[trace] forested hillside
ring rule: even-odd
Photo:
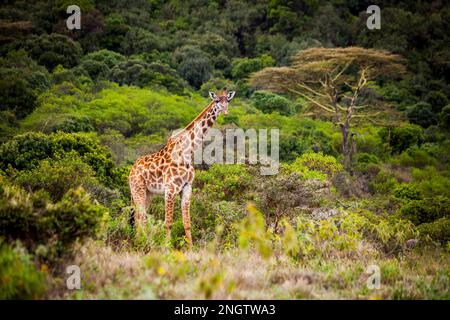
[[[176,298],[263,299],[340,298],[363,299],[449,299],[450,272],[450,6],[447,1],[383,1],[261,0],[257,1],[169,0],[86,0],[20,1],[6,0],[0,8],[0,299],[171,299]],[[280,129],[280,169],[278,175],[261,176],[258,166],[247,164],[197,165],[191,207],[193,251],[187,250],[178,198],[170,242],[165,240],[163,196],[155,197],[148,211],[149,222],[145,234],[137,234],[129,220],[132,210],[127,176],[137,157],[160,150],[174,131],[189,124],[210,102],[208,93],[226,87],[237,92],[227,115],[221,115],[214,128]],[[67,265],[80,266],[83,281],[79,290],[66,289]],[[81,7],[81,30],[68,30],[66,8],[74,3]],[[373,3],[381,7],[381,29],[368,30],[366,8]],[[371,266],[379,267],[381,285],[375,290],[367,286]]]

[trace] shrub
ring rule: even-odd
[[[432,91],[427,94],[427,95],[425,99],[432,107],[433,112],[438,113],[441,111],[444,106],[448,104],[448,99],[446,95],[441,91]]]
[[[22,170],[29,170],[37,167],[40,161],[44,159],[54,159],[71,152],[93,169],[97,178],[102,182],[107,184],[111,183],[113,173],[112,172],[114,165],[110,151],[90,135],[83,133],[67,133],[59,132],[50,134],[34,133],[29,133],[16,136],[0,146],[0,169],[6,170],[10,165],[13,169]]]
[[[259,186],[258,190],[259,192],[258,206],[262,209],[265,214],[266,221],[269,226],[273,226],[274,231],[277,232],[282,218],[287,217],[291,218],[294,212],[293,208],[307,204],[311,199],[312,195],[302,182],[298,173],[294,172],[288,175],[278,175],[269,179]]]
[[[429,165],[435,165],[437,161],[426,151],[420,148],[416,147],[411,147],[400,155],[399,159],[402,166],[406,166],[423,168]]]
[[[448,218],[450,214],[450,199],[442,196],[438,196],[433,198],[425,198],[421,200],[413,200],[403,205],[399,211],[400,216],[409,220],[416,225],[432,222],[438,219],[443,218]]]
[[[9,52],[7,56],[0,58],[0,95],[2,98],[0,102],[0,111],[13,111],[17,118],[23,118],[34,110],[37,104],[36,100],[39,93],[43,92],[51,86],[51,81],[50,76],[45,68],[36,64],[23,50],[17,52],[15,51]]]
[[[216,164],[211,166],[208,170],[197,171],[194,183],[194,194],[191,206],[192,228],[192,237],[204,241],[208,241],[214,239],[217,235],[217,228],[220,228],[220,242],[226,246],[231,244],[236,235],[232,225],[243,217],[245,207],[242,202],[252,197],[252,176],[247,167],[239,164],[233,165],[222,165]],[[161,207],[158,212],[162,212],[165,210]]]
[[[286,167],[290,170],[298,173],[305,179],[317,178],[322,179],[331,179],[337,174],[343,170],[342,164],[337,161],[334,157],[329,155],[325,155],[321,152],[315,153],[316,152],[303,153],[300,157],[299,157],[291,164]]]
[[[59,202],[52,203],[42,191],[29,195],[22,190],[12,186],[2,185],[0,189],[0,235],[11,241],[18,239],[22,241],[28,248],[33,249],[41,244],[48,247],[48,258],[53,258],[70,249],[70,245],[76,240],[98,235],[107,216],[107,211],[103,206],[91,202],[89,195],[82,188],[70,189]]]
[[[165,87],[170,91],[177,93],[181,93],[186,84],[179,78],[175,71],[170,66],[157,62],[149,63],[136,59],[131,59],[126,61],[125,61],[118,64],[112,68],[108,75],[108,79],[118,83],[121,85],[135,85],[140,87],[149,86],[161,86]]]
[[[36,106],[36,95],[30,87],[28,82],[20,76],[12,74],[6,75],[2,73],[0,83],[0,94],[2,97],[2,101],[0,106],[0,110],[11,110],[15,112],[19,118],[23,117],[31,112]]]
[[[81,68],[87,72],[87,73],[92,79],[105,78],[108,74],[110,70],[108,66],[104,63],[99,61],[87,59],[84,59],[80,65]]]
[[[32,195],[28,194],[21,189],[15,186],[9,186],[3,182],[0,186],[0,236],[4,236],[8,240],[21,239],[23,240],[36,239],[43,234],[42,216],[42,212],[45,208],[49,196],[43,193],[39,193]],[[28,245],[30,243],[24,243]]]
[[[83,59],[97,61],[105,64],[108,68],[112,68],[116,65],[121,62],[125,59],[122,55],[116,52],[105,49],[103,49],[98,51],[92,52],[84,56]]]
[[[248,216],[242,220],[239,225],[239,233],[238,242],[240,247],[244,249],[251,247],[255,247],[261,255],[262,257],[267,258],[271,257],[272,252],[271,235],[267,230],[265,226],[264,218],[261,212],[258,211],[254,205],[250,204],[247,207]]]
[[[124,43],[126,33],[130,30],[130,26],[126,22],[125,18],[121,14],[113,12],[105,16],[104,23],[105,27],[104,28],[104,35],[101,39],[101,46],[114,51],[119,51],[122,46],[123,41]]]
[[[433,112],[432,107],[429,103],[424,102],[420,102],[408,108],[406,112],[408,118],[411,123],[417,124],[425,128],[426,128],[437,123],[436,114]]]
[[[390,252],[401,247],[406,240],[415,235],[414,229],[410,223],[400,220],[390,221],[383,217],[376,215],[369,211],[362,211],[360,212],[343,212],[326,220],[315,221],[303,216],[299,216],[297,220],[296,229],[299,251],[299,257],[314,257],[318,256],[327,258],[352,256],[362,249],[365,253],[370,250],[369,242],[383,248],[385,252]]]
[[[90,132],[95,131],[91,118],[86,116],[82,116],[80,117],[71,117],[66,119],[61,123],[55,126],[53,129],[54,132],[58,131],[62,131],[67,133],[84,132]]]
[[[269,55],[265,54],[261,56],[256,58],[246,58],[248,57],[236,59],[232,62],[232,67],[231,74],[234,79],[242,79],[246,77],[251,73],[258,71],[266,67],[272,66],[275,64],[275,60]]]
[[[46,288],[45,275],[36,269],[31,257],[24,248],[17,244],[14,248],[5,243],[0,239],[0,300],[11,299],[38,299],[43,298]]]
[[[394,153],[400,153],[406,150],[412,146],[417,146],[421,144],[424,140],[424,136],[423,129],[419,126],[410,124],[398,127],[392,128],[384,128],[378,132],[382,138],[384,142],[388,144]]]
[[[450,179],[448,171],[438,172],[435,167],[428,166],[423,169],[414,168],[412,171],[412,175],[414,179],[416,187],[425,197],[433,197],[437,195],[441,195],[446,197],[450,197]]]
[[[87,78],[87,72],[82,68],[74,67],[76,68],[68,69],[64,68],[62,65],[58,65],[53,69],[52,73],[53,79],[54,84],[62,84],[66,85],[70,83],[73,87],[74,84],[80,84],[82,83],[84,78]]]
[[[71,188],[75,188],[81,185],[85,186],[99,184],[95,178],[95,174],[90,166],[79,159],[76,156],[72,157],[66,154],[66,157],[60,160],[54,160],[52,161],[44,160],[39,163],[35,169],[19,171],[13,178],[14,182],[21,186],[25,189],[33,192],[41,189],[47,191],[55,202],[56,201],[60,200],[65,193]]]
[[[80,45],[69,37],[59,34],[54,33],[49,35],[45,34],[38,36],[33,35],[28,39],[24,41],[22,40],[16,42],[14,46],[26,49],[30,54],[33,59],[37,61],[40,65],[44,65],[47,69],[51,70],[55,67],[60,64],[68,68],[73,67],[77,65],[82,54],[82,49]]]
[[[378,164],[380,163],[380,159],[375,155],[367,153],[358,153],[356,156],[356,160],[358,164]]]
[[[389,171],[385,170],[379,170],[377,174],[375,176],[369,183],[369,187],[371,192],[374,193],[389,194],[397,187],[398,183],[396,179],[392,175]]]
[[[212,76],[212,63],[208,54],[196,46],[186,45],[176,50],[174,54],[174,58],[178,65],[177,70],[178,74],[184,79],[189,82],[189,84],[196,88],[198,88]]]
[[[50,234],[54,235],[56,234],[61,245],[65,246],[77,240],[87,237],[93,237],[97,236],[103,227],[107,217],[107,210],[101,205],[92,203],[89,195],[85,192],[83,188],[70,189],[63,197],[60,201],[49,207],[46,219],[47,229]]]
[[[241,199],[245,192],[251,185],[252,178],[246,166],[238,164],[234,165],[221,165],[215,164],[205,171],[197,171],[195,180],[194,187],[199,189],[206,194],[213,195],[215,200],[226,200],[228,201],[237,199]]]
[[[159,37],[153,33],[144,29],[140,28],[132,28],[125,34],[124,40],[121,44],[121,50],[125,55],[129,55],[137,53],[145,52],[149,52],[161,49],[164,45]]]
[[[423,197],[422,196],[421,192],[418,190],[416,185],[412,184],[400,184],[395,188],[393,192],[393,196],[400,199],[413,200],[419,200]]]
[[[450,242],[450,219],[445,217],[436,220],[432,222],[426,223],[421,224],[418,228],[421,236],[424,237],[429,236],[432,240],[440,242],[444,244]]]
[[[278,112],[283,115],[290,115],[296,112],[297,106],[288,99],[282,96],[268,92],[262,91],[255,91],[251,97],[251,101],[255,107],[266,113]]]
[[[448,131],[449,129],[450,131],[450,104],[446,106],[445,106],[440,114],[440,119],[439,126]]]

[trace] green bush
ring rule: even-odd
[[[399,158],[401,166],[410,167],[414,167],[423,168],[430,165],[436,165],[437,162],[436,159],[431,156],[430,153],[418,147],[412,147],[400,154]]]
[[[140,87],[149,86],[154,86],[165,87],[170,91],[176,93],[182,93],[185,84],[171,67],[167,65],[158,62],[148,63],[138,59],[131,59],[126,61],[125,61],[118,64],[112,68],[108,75],[108,79],[118,83],[121,85],[135,85]]]
[[[192,229],[192,237],[202,241],[208,241],[214,239],[217,234],[217,228],[220,228],[220,240],[222,244],[226,246],[230,245],[236,235],[232,225],[243,217],[245,210],[244,202],[251,197],[254,185],[252,182],[252,176],[247,166],[241,165],[221,165],[215,164],[207,170],[196,172],[196,176],[194,182],[194,194],[191,205]]]
[[[298,173],[294,172],[288,175],[277,175],[263,182],[258,188],[258,199],[257,204],[265,214],[266,221],[269,225],[273,225],[276,230],[281,218],[287,216],[291,218],[295,212],[294,208],[307,204],[311,199],[311,195],[308,190],[302,182]]]
[[[86,58],[86,60],[91,60],[103,63],[110,69],[114,67],[116,65],[125,60],[125,57],[120,54],[116,52],[105,49],[103,49],[98,51],[92,52],[88,54],[83,57],[83,62]]]
[[[362,210],[355,212],[342,212],[328,219],[316,221],[309,219],[301,214],[297,219],[296,231],[299,255],[294,256],[297,260],[300,257],[320,257],[324,258],[352,256],[369,242],[375,244],[380,247],[386,252],[392,252],[401,248],[405,241],[416,235],[413,225],[407,221],[395,219],[391,220],[366,210]]]
[[[413,200],[407,203],[400,208],[399,213],[400,216],[409,220],[416,225],[432,222],[438,219],[443,218],[448,218],[450,214],[450,199],[442,196],[438,196],[433,198],[425,198],[421,200]]]
[[[379,131],[379,133],[385,143],[387,143],[394,153],[400,153],[406,150],[412,146],[418,146],[423,142],[424,138],[424,134],[423,129],[419,126],[411,124],[401,126],[392,128],[384,128]]]
[[[423,169],[413,168],[412,173],[417,189],[425,196],[430,198],[439,195],[447,197],[450,197],[450,175],[449,171],[439,171],[434,167],[428,166]]]
[[[34,133],[30,132],[25,134],[16,136],[0,146],[0,169],[5,170],[10,167],[19,170],[29,170],[35,168],[39,165],[40,160],[47,159],[54,159],[71,152],[93,169],[97,178],[102,182],[108,185],[112,180],[112,172],[114,165],[110,151],[99,143],[93,136],[83,133],[67,133],[59,132],[50,134]]]
[[[78,42],[73,41],[72,39],[64,35],[54,33],[49,35],[45,34],[39,35],[40,36],[33,35],[24,41],[22,40],[18,41],[14,44],[16,48],[23,48],[30,53],[30,56],[40,64],[45,66],[49,70],[51,70],[60,64],[68,68],[73,67],[77,65],[82,54],[82,49]]]
[[[427,95],[425,99],[432,107],[433,112],[438,113],[442,110],[443,107],[447,105],[449,101],[448,101],[446,94],[441,91],[432,91],[427,94]]]
[[[443,108],[441,113],[440,114],[440,122],[439,120],[440,127],[441,127],[445,130],[449,131],[450,129],[450,104]]]
[[[371,180],[369,183],[369,188],[372,193],[389,194],[397,187],[398,183],[397,179],[393,176],[391,172],[388,171],[381,168]]]
[[[194,184],[194,188],[198,188],[204,193],[211,195],[214,195],[214,200],[226,200],[228,201],[237,199],[241,199],[245,192],[251,186],[252,178],[246,166],[237,164],[235,165],[221,165],[215,164],[205,171],[197,171]]]
[[[14,171],[8,172],[12,181],[16,184],[31,192],[44,191],[49,194],[53,201],[60,201],[64,194],[70,190],[81,186],[90,193],[93,198],[112,210],[116,212],[123,201],[122,197],[128,200],[129,196],[129,192],[121,197],[120,190],[112,189],[100,183],[95,176],[95,173],[91,167],[80,159],[78,155],[72,151],[72,152],[63,155],[63,159],[58,157],[51,160],[46,159],[39,162],[36,167],[28,170]],[[123,174],[115,170],[112,172],[113,178],[109,187],[123,187],[123,182],[119,185],[117,185],[119,177],[117,175]]]
[[[104,34],[101,38],[101,46],[113,51],[120,51],[125,38],[126,33],[130,30],[130,26],[126,22],[125,18],[118,12],[112,12],[105,16],[104,21]]]
[[[239,233],[238,237],[238,241],[240,248],[245,249],[252,248],[256,248],[261,256],[265,258],[269,258],[272,254],[272,250],[271,235],[266,228],[263,214],[257,210],[255,206],[251,204],[247,205],[247,209],[248,215],[243,219],[242,219],[238,226]]]
[[[411,123],[417,124],[425,128],[426,128],[437,123],[436,113],[432,111],[432,106],[426,102],[420,102],[408,108],[406,112],[408,118]]]
[[[428,223],[424,223],[418,226],[419,233],[423,237],[429,236],[432,240],[440,242],[444,244],[450,242],[450,219],[445,217]]]
[[[99,61],[87,59],[85,59],[81,62],[80,66],[83,70],[87,72],[88,75],[93,79],[105,78],[108,74],[110,70],[108,66],[104,63]]]
[[[102,229],[104,223],[107,217],[107,211],[103,206],[91,202],[90,195],[86,193],[82,187],[76,189],[70,189],[59,202],[49,206],[46,221],[48,232],[53,235],[58,235],[58,239],[63,246],[70,244],[78,239],[97,236]]]
[[[124,40],[121,44],[121,52],[126,55],[129,55],[138,53],[156,51],[162,49],[165,45],[163,42],[164,37],[160,37],[153,33],[142,28],[135,28],[131,27],[125,35]]]
[[[337,174],[343,170],[342,164],[337,161],[335,157],[329,155],[325,155],[321,152],[315,153],[316,152],[303,153],[300,157],[299,157],[291,164],[286,166],[289,170],[294,171],[298,173],[305,179],[315,178],[316,177],[320,179],[331,179]]]
[[[275,63],[274,59],[269,55],[265,54],[261,56],[256,58],[241,58],[235,59],[232,63],[231,76],[232,74],[233,79],[242,79],[246,77],[251,73],[258,71],[266,67],[273,66]]]
[[[49,74],[45,68],[39,65],[29,57],[25,51],[21,50],[19,51],[11,51],[6,56],[0,58],[0,95],[2,98],[0,102],[0,111],[13,111],[17,118],[22,118],[32,112],[37,105],[37,96],[51,86],[51,79]]]
[[[379,164],[380,162],[380,160],[376,155],[362,152],[363,153],[358,153],[356,156],[356,160],[358,164]]]
[[[0,300],[11,299],[42,299],[46,290],[46,283],[45,274],[37,270],[32,260],[32,257],[28,254],[24,248],[17,244],[14,248],[5,243],[0,238]]]
[[[42,219],[43,217],[42,211],[45,211],[49,196],[44,193],[38,193],[31,195],[25,192],[21,189],[15,186],[11,186],[2,181],[0,185],[0,236],[6,237],[7,240],[22,239],[26,245],[33,245],[33,239],[37,239],[44,234]]]
[[[76,155],[71,157],[68,153],[65,158],[51,161],[45,160],[41,161],[37,166],[37,167],[30,170],[23,170],[14,175],[13,181],[27,190],[34,192],[40,190],[44,190],[48,192],[54,201],[59,201],[62,197],[69,189],[77,187],[81,185],[86,186],[99,184],[95,178],[95,174],[90,166],[79,159]]]
[[[71,117],[66,119],[61,123],[55,126],[52,131],[56,132],[57,131],[62,131],[67,133],[84,132],[90,132],[95,131],[91,118],[86,116],[82,116],[80,117]]]
[[[187,45],[177,49],[174,54],[174,58],[178,65],[177,70],[178,74],[184,79],[189,82],[189,84],[196,88],[198,88],[212,76],[212,63],[209,55],[197,46]]]
[[[32,111],[36,106],[36,95],[30,87],[28,82],[20,76],[13,74],[4,74],[4,72],[1,76],[0,85],[0,94],[2,97],[2,101],[0,106],[1,110],[12,110],[16,113],[19,118],[23,117]]]
[[[416,185],[412,184],[399,184],[393,191],[393,196],[400,199],[413,200],[419,200],[423,197],[422,196],[421,192],[418,190]]]
[[[39,192],[30,195],[24,191],[13,186],[0,185],[0,235],[9,241],[21,240],[29,249],[34,249],[40,244],[47,248],[47,258],[53,258],[70,250],[70,246],[75,240],[96,236],[102,228],[108,213],[104,207],[91,201],[90,197],[82,188],[70,189],[59,202],[53,203],[49,200],[45,193]]]
[[[294,114],[297,110],[297,106],[292,102],[288,99],[282,96],[268,92],[262,91],[255,91],[252,95],[250,100],[255,107],[266,113],[278,112],[283,115],[289,115]]]

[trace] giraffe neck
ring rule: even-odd
[[[212,102],[195,120],[192,126],[187,126],[187,137],[190,144],[191,152],[194,152],[196,148],[202,144],[202,139],[209,129],[213,126],[216,121],[218,117],[220,112],[218,107]]]
[[[214,102],[211,102],[189,125],[185,127],[184,131],[179,136],[175,137],[177,147],[181,148],[185,156],[185,162],[188,158],[190,159],[192,155],[195,151],[202,143],[203,138],[209,129],[213,126],[217,119],[220,113],[219,109]]]

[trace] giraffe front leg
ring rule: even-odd
[[[170,187],[165,189],[165,223],[167,235],[167,239],[166,239],[170,244],[171,234],[171,228],[173,221],[173,214],[174,202],[176,194],[176,193],[173,187]]]
[[[190,203],[192,192],[192,185],[190,184],[186,184],[182,190],[182,198],[181,202],[182,214],[183,223],[185,231],[185,233],[188,245],[190,250],[192,249],[192,240],[190,228]]]

